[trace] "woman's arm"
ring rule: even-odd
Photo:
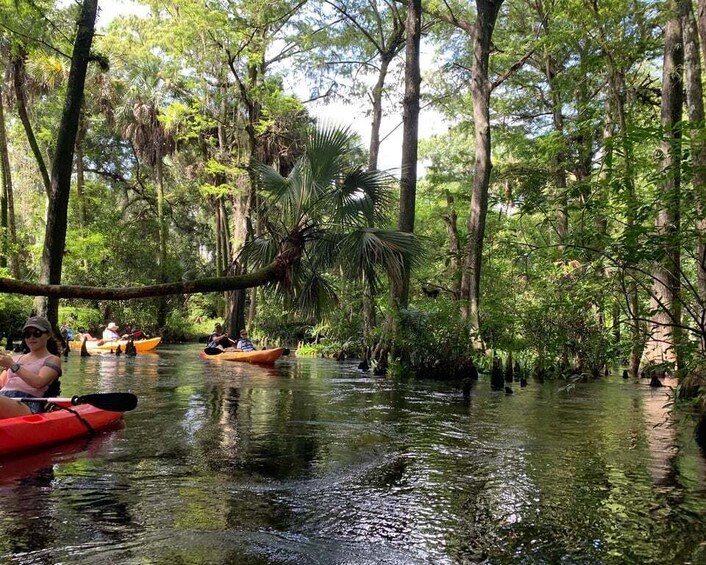
[[[58,371],[54,368],[46,366],[46,362],[59,368],[61,365],[61,359],[56,356],[51,356],[46,359],[44,367],[43,365],[38,373],[31,371],[24,366],[20,365],[19,369],[14,373],[31,387],[39,389],[52,383],[59,375]],[[8,368],[15,363],[14,359],[8,355],[2,355],[0,358],[0,366]],[[8,377],[6,373],[5,379]]]

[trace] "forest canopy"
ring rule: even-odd
[[[123,15],[96,29],[102,2],[1,1],[0,58],[6,75],[0,91],[1,241],[0,323],[9,327],[37,307],[55,319],[75,312],[92,325],[119,316],[178,340],[195,336],[205,320],[224,319],[235,329],[247,326],[275,340],[326,340],[332,351],[400,362],[417,373],[458,375],[491,352],[529,368],[601,373],[608,365],[626,365],[633,376],[646,368],[700,374],[706,349],[706,148],[701,72],[706,24],[695,17],[705,2],[477,0],[473,2],[312,1],[142,1],[143,15]],[[366,109],[370,117],[367,148],[347,125],[317,121],[316,105],[325,102]],[[388,122],[403,128],[399,177],[377,171]],[[449,124],[447,133],[419,140],[419,108],[431,109]],[[43,296],[37,304],[14,295]]]

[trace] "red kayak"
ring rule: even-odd
[[[53,403],[70,410],[56,409],[54,411],[12,418],[0,419],[0,456],[31,450],[67,441],[89,435],[99,430],[109,427],[122,419],[124,413],[100,409],[88,404],[83,404],[72,406],[70,401],[61,401]]]
[[[274,364],[276,360],[280,358],[284,352],[284,348],[274,348],[276,349],[256,350],[248,352],[236,351],[229,351],[214,355],[209,355],[204,352],[200,354],[201,359],[216,360],[223,360],[268,365]]]

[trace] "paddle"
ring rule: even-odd
[[[123,412],[133,410],[137,405],[137,396],[131,393],[115,392],[117,393],[99,393],[76,396],[69,398],[23,398],[17,399],[27,403],[49,403],[68,402],[72,405],[89,404],[97,408],[110,411]]]

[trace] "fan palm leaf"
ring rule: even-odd
[[[419,242],[412,234],[376,227],[385,223],[387,210],[392,201],[386,177],[378,171],[366,171],[351,161],[356,139],[347,129],[324,127],[310,132],[305,153],[296,162],[286,178],[269,165],[257,164],[256,169],[261,183],[264,209],[268,213],[265,223],[270,241],[276,240],[280,243],[294,234],[303,247],[298,264],[286,281],[289,288],[279,285],[277,292],[287,292],[299,308],[311,312],[332,304],[335,299],[333,288],[326,274],[336,267],[349,279],[369,282],[374,287],[378,282],[379,274],[384,273],[394,282],[401,281],[407,264],[412,264],[420,252]],[[262,266],[266,260],[271,260],[274,246],[263,242],[253,242],[248,248],[248,262]]]

